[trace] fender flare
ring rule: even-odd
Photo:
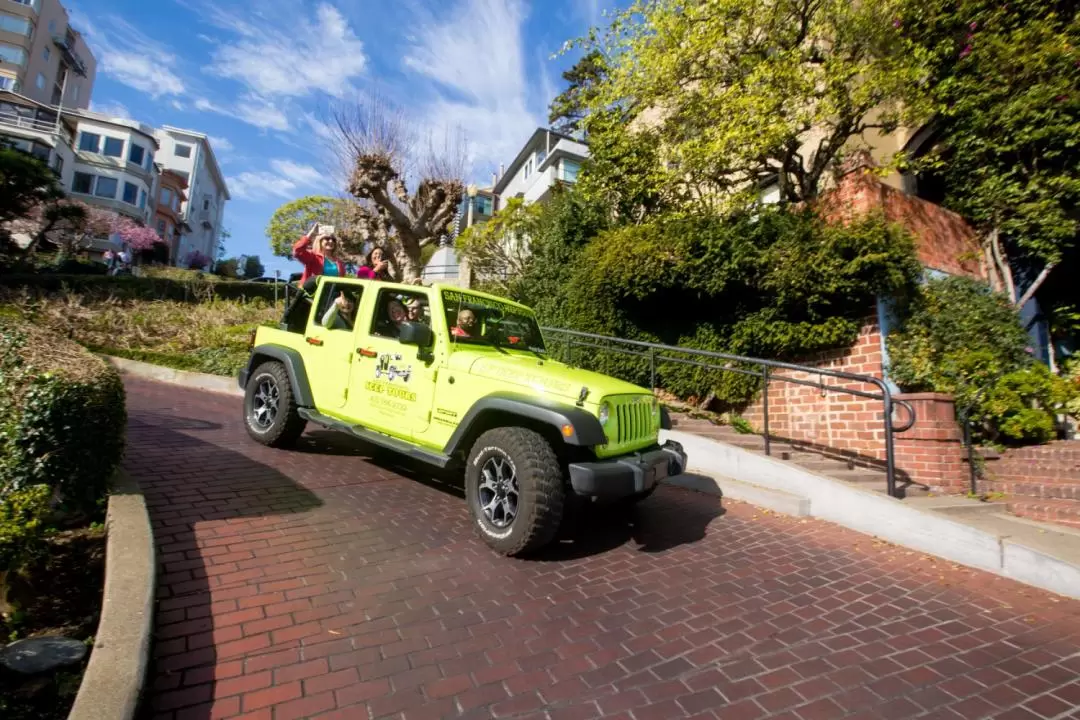
[[[518,416],[553,427],[568,445],[591,447],[605,444],[607,439],[598,418],[582,408],[551,400],[512,393],[496,393],[480,398],[469,410],[462,419],[444,449],[446,455],[469,450],[465,445],[471,443],[474,427],[484,414],[494,412]],[[568,437],[561,429],[568,424],[573,431]]]
[[[303,359],[300,353],[294,349],[274,344],[262,344],[252,349],[247,366],[241,371],[238,379],[241,389],[246,389],[247,381],[253,371],[265,359],[271,359],[281,362],[286,368],[294,397],[298,406],[303,407],[315,407],[314,401]]]

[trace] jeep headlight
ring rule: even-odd
[[[609,403],[605,401],[600,404],[598,417],[601,424],[602,425],[606,426],[610,417],[610,412],[611,408]]]

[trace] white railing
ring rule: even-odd
[[[57,127],[55,123],[45,121],[32,118],[27,118],[9,111],[0,111],[0,124],[12,127],[31,130],[49,134],[55,134]]]

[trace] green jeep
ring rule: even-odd
[[[464,469],[466,499],[481,537],[500,554],[515,555],[542,547],[556,536],[569,497],[631,502],[648,496],[662,478],[684,472],[687,456],[676,442],[658,443],[658,434],[667,417],[651,392],[635,385],[549,359],[534,313],[526,307],[494,296],[450,286],[421,287],[355,279],[321,277],[293,300],[278,328],[261,327],[253,334],[250,360],[238,379],[245,392],[244,419],[250,436],[264,445],[281,448],[297,440],[309,420],[441,468]]]

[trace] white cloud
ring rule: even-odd
[[[178,73],[179,59],[168,47],[155,41],[123,19],[115,16],[104,16],[100,26],[94,23],[80,13],[72,11],[72,22],[83,31],[97,59],[99,71],[128,86],[147,94],[155,100],[163,96],[179,96],[185,92],[185,84]]]
[[[352,81],[364,73],[367,63],[364,47],[341,12],[330,4],[318,5],[313,20],[297,12],[283,12],[283,7],[271,8],[269,13],[257,11],[243,17],[215,8],[209,12],[209,20],[220,28],[238,37],[231,41],[220,41],[213,55],[213,63],[204,69],[209,74],[238,81],[253,95],[263,97],[303,97],[319,91],[339,98],[352,89]]]
[[[194,103],[195,109],[204,112],[211,112],[235,119],[265,130],[287,131],[291,128],[288,117],[281,109],[262,98],[251,96],[245,96],[238,102],[230,107],[217,104],[204,97],[197,98]]]
[[[246,171],[227,178],[227,183],[234,197],[253,200],[275,197],[287,199],[294,198],[306,189],[310,189],[321,185],[324,181],[324,176],[313,167],[286,159],[279,158],[270,161],[271,170],[255,171]]]
[[[219,136],[209,135],[207,136],[215,152],[227,152],[233,150],[234,148],[233,144],[227,138]]]
[[[530,87],[524,65],[522,29],[527,12],[520,0],[461,0],[449,9],[445,17],[421,19],[404,60],[406,67],[429,80],[434,87],[437,96],[424,107],[425,123],[430,127],[460,126],[470,141],[474,175],[482,179],[501,162],[509,162],[535,128],[543,124],[543,116],[530,107]]]
[[[91,101],[90,110],[113,118],[132,119],[133,117],[129,109],[124,105],[118,102],[110,101],[100,102],[96,101]]]

